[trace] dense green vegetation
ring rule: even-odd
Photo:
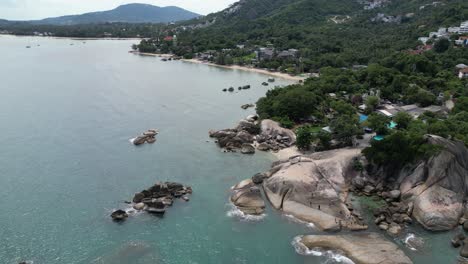
[[[373,10],[363,10],[363,6],[354,0],[253,0],[236,2],[231,9],[209,15],[203,19],[190,21],[170,28],[160,34],[178,34],[178,45],[160,48],[160,52],[173,52],[178,56],[193,57],[195,53],[211,50],[218,51],[225,49],[232,50],[220,52],[219,56],[232,58],[225,64],[234,63],[244,56],[238,56],[236,45],[241,44],[250,52],[257,47],[271,46],[277,50],[298,49],[300,53],[294,58],[281,59],[277,58],[262,60],[256,66],[263,68],[277,69],[287,72],[314,72],[326,66],[339,67],[377,63],[394,53],[417,47],[417,38],[426,35],[442,26],[455,26],[468,19],[468,2],[461,0],[443,1],[444,5],[430,6],[420,10],[420,6],[434,2],[427,0],[417,0],[413,1],[395,0],[387,6]],[[396,16],[402,16],[401,23],[387,23],[370,21],[379,13]],[[436,43],[436,52],[443,52],[449,48],[445,40]],[[339,23],[332,22],[336,16],[343,18]],[[147,49],[147,43],[143,43],[142,48]],[[419,70],[426,62],[422,61]]]
[[[303,126],[296,129],[298,136],[298,146],[303,149],[307,149],[314,143],[316,150],[351,145],[353,138],[360,138],[364,127],[370,127],[379,135],[385,136],[384,141],[372,140],[372,146],[365,151],[366,156],[377,164],[391,164],[395,169],[433,152],[433,148],[425,143],[424,134],[433,134],[452,139],[463,140],[468,146],[468,79],[458,79],[453,68],[456,63],[468,60],[468,49],[451,47],[442,53],[431,51],[418,56],[405,53],[396,53],[369,67],[357,70],[343,69],[328,67],[322,69],[320,78],[310,78],[302,85],[293,85],[283,88],[273,89],[257,102],[257,111],[261,118],[280,117],[284,116]],[[383,100],[403,104],[417,104],[423,107],[433,104],[439,105],[451,97],[455,103],[454,110],[446,114],[440,114],[425,112],[416,119],[405,112],[399,112],[392,119],[397,124],[396,128],[389,128],[390,118],[373,112]],[[366,112],[370,114],[367,121],[360,123],[358,119],[358,107],[361,103],[367,106]],[[311,121],[316,126],[330,126],[331,133],[312,131],[310,125]],[[323,140],[319,139],[325,135],[329,136]]]
[[[0,30],[5,30],[17,35],[31,35],[49,33],[53,36],[62,37],[75,37],[79,38],[92,37],[100,38],[109,37],[124,38],[143,37],[147,37],[149,38],[158,36],[161,29],[165,25],[159,24],[138,24],[116,23],[90,24],[73,25],[69,26],[53,25],[34,25],[27,23],[18,22],[16,23],[0,23]]]

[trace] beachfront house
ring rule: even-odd
[[[289,50],[284,50],[278,53],[277,57],[283,59],[292,59],[296,57],[299,51],[296,49],[287,49]]]
[[[418,40],[419,41],[423,44],[426,45],[426,44],[430,38],[428,37],[419,37]]]
[[[458,33],[461,34],[463,34],[468,33],[468,21],[464,21],[466,22],[462,22],[460,26],[460,29]]]
[[[468,78],[468,68],[463,68],[465,69],[461,69],[459,72],[459,77],[460,79],[467,78]]]
[[[450,27],[448,29],[447,27],[447,31],[450,33],[457,34],[460,32],[460,27]]]
[[[455,40],[455,45],[462,46],[468,46],[468,36],[462,36],[457,40]]]
[[[270,48],[260,47],[256,52],[257,60],[261,61],[262,60],[270,60],[274,57],[275,51],[275,50],[276,49],[268,47]]]

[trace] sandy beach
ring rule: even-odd
[[[212,63],[202,61],[194,59],[182,59],[181,61],[192,63],[203,64],[205,65],[217,67],[229,69],[246,71],[259,73],[275,77],[280,78],[286,79],[298,82],[303,81],[308,78],[306,77],[298,76],[294,76],[284,73],[277,72],[273,72],[266,70],[261,69],[242,66],[236,65],[229,65],[231,66],[224,65],[220,65]]]
[[[278,72],[272,72],[267,70],[249,67],[236,65],[220,65],[213,63],[202,61],[195,59],[181,59],[180,61],[191,63],[201,64],[209,66],[235,70],[247,71],[252,72],[263,74],[275,77],[289,80],[298,82],[303,81],[308,77],[298,76],[293,76],[289,74]],[[175,57],[171,54],[163,54],[147,53],[135,51],[131,51],[131,53],[138,55],[146,56],[150,56],[166,58]]]

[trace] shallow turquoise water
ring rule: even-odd
[[[23,259],[38,263],[163,263],[167,264],[204,263],[334,263],[326,257],[302,256],[295,252],[291,242],[295,236],[316,231],[268,208],[266,217],[259,220],[247,220],[235,215],[228,203],[229,188],[241,180],[270,167],[273,156],[258,152],[255,157],[222,153],[207,136],[208,130],[231,127],[242,117],[253,112],[240,109],[240,105],[253,102],[269,89],[260,85],[267,77],[262,75],[181,62],[161,62],[158,58],[136,56],[127,52],[133,41],[86,41],[39,38],[20,38],[0,36],[1,63],[0,68],[0,122],[1,128],[0,191],[0,263],[16,263]],[[114,209],[127,207],[121,201],[131,199],[135,193],[159,180],[180,181],[194,188],[190,203],[178,202],[161,218],[143,214],[133,216],[120,225],[112,222],[108,214]],[[447,234],[441,234],[424,253],[410,253],[420,263],[438,263],[442,260],[454,260],[454,251],[449,251]],[[150,127],[161,131],[156,145],[132,146],[128,140]],[[230,94],[221,92],[224,87],[252,84],[252,89]],[[276,80],[281,85],[287,81]]]

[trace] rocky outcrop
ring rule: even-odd
[[[259,215],[263,213],[265,209],[265,203],[262,197],[261,190],[256,186],[254,184],[250,179],[243,181],[234,187],[233,188],[233,193],[230,199],[233,204],[240,210],[244,213],[254,215]]]
[[[374,222],[382,231],[387,231],[389,235],[394,236],[399,236],[405,226],[412,223],[412,220],[410,216],[412,212],[412,206],[402,202],[393,201],[384,206],[376,209],[374,212],[375,219]]]
[[[458,224],[459,220],[463,213],[463,201],[468,197],[468,149],[464,146],[463,142],[449,140],[436,136],[428,136],[427,139],[429,144],[440,146],[440,152],[426,160],[421,161],[410,170],[403,171],[399,176],[397,182],[400,182],[400,189],[405,200],[410,201],[414,201],[414,216],[417,221],[423,225],[426,229],[438,231],[453,229]]]
[[[397,245],[387,240],[377,233],[360,233],[362,234],[342,235],[312,235],[301,237],[303,238],[299,241],[309,249],[318,248],[333,249],[341,251],[356,264],[409,264],[413,263]]]
[[[265,174],[268,178],[264,179],[263,186],[266,196],[273,206],[275,208],[300,219],[312,223],[322,230],[339,230],[342,228],[357,230],[368,228],[360,221],[358,213],[354,210],[349,210],[345,203],[347,196],[347,181],[357,173],[351,167],[352,159],[360,154],[361,150],[348,148],[317,153],[306,156],[299,156],[275,163],[271,170]]]
[[[271,120],[265,119],[267,120],[262,120],[261,125],[261,133],[256,137],[256,141],[261,144],[263,149],[270,149],[277,150],[289,147],[295,144],[296,140],[296,136],[293,131],[282,127],[276,122]]]
[[[414,198],[414,204],[413,217],[428,230],[439,231],[450,230],[459,225],[459,220],[463,213],[463,208],[462,197],[454,192],[444,188],[438,185],[434,185],[421,193]]]
[[[248,108],[255,107],[255,105],[253,104],[245,104],[241,106],[242,109],[247,110]]]
[[[384,186],[391,189],[396,189],[400,191],[402,201],[407,204],[414,203],[413,217],[425,228],[429,230],[438,231],[450,230],[457,226],[464,211],[463,201],[467,201],[468,195],[468,151],[463,142],[449,140],[438,136],[426,135],[427,143],[438,146],[439,150],[436,154],[404,168],[395,175],[385,175],[385,168],[381,168],[377,173],[372,173],[371,176],[374,186]],[[393,193],[396,197],[397,192]]]
[[[133,209],[140,211],[144,210],[147,212],[157,214],[164,214],[167,207],[172,206],[175,199],[180,198],[186,201],[189,201],[188,195],[192,194],[192,188],[175,182],[159,182],[147,189],[135,194],[133,198]],[[117,210],[110,216],[115,220],[119,221],[124,219],[128,217],[128,215],[125,211],[121,210]]]
[[[122,221],[126,219],[127,217],[128,219],[128,214],[123,210],[118,210],[114,211],[111,215],[111,218],[115,221]]]
[[[156,129],[149,129],[141,135],[133,139],[132,143],[137,146],[146,143],[152,144],[156,142],[156,135],[160,132]]]
[[[239,150],[244,154],[254,154],[256,145],[258,149],[262,151],[273,150],[277,150],[288,147],[294,144],[296,139],[294,132],[288,129],[281,128],[278,123],[271,120],[263,120],[260,125],[258,121],[258,116],[247,116],[246,120],[241,120],[235,128],[209,132],[210,137],[217,139],[218,146],[228,151],[234,151]]]

